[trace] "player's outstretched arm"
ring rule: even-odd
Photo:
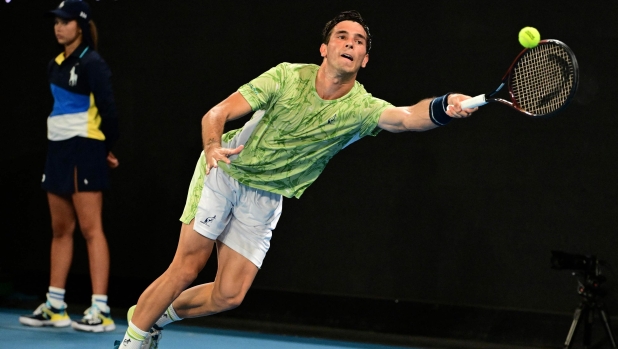
[[[223,161],[230,164],[229,156],[237,154],[243,149],[242,145],[233,149],[221,148],[221,137],[223,133],[225,123],[243,116],[252,111],[251,107],[244,97],[238,91],[234,93],[208,111],[204,116],[202,120],[202,136],[205,156],[207,163],[206,173],[208,174],[211,168],[217,167],[217,161]]]
[[[429,130],[439,126],[446,120],[439,119],[440,115],[436,115],[436,109],[434,109],[434,117],[431,116],[431,110],[433,98],[429,98],[407,107],[394,107],[386,109],[381,115],[378,124],[379,127],[390,132],[421,131]],[[463,118],[468,117],[479,108],[462,109],[460,104],[463,101],[470,98],[470,96],[459,94],[448,94],[448,101],[444,101],[446,108],[443,117],[458,118]],[[441,100],[437,97],[435,103],[442,105]],[[437,104],[434,108],[438,108]]]

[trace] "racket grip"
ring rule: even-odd
[[[461,107],[462,109],[469,108],[473,108],[487,104],[485,94],[481,94],[481,95],[476,96],[461,102]]]

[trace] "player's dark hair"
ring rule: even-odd
[[[322,42],[328,45],[333,28],[339,23],[343,21],[351,21],[359,23],[364,29],[367,35],[367,53],[371,48],[371,35],[368,27],[358,11],[352,10],[348,11],[344,11],[340,13],[334,18],[327,22],[322,32],[323,39]]]

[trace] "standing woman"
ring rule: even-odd
[[[95,332],[110,331],[115,328],[107,302],[107,294],[110,259],[108,246],[102,225],[102,191],[109,187],[109,168],[118,167],[118,161],[110,150],[118,137],[118,123],[110,79],[111,73],[106,63],[97,52],[97,30],[92,20],[89,4],[80,0],[64,0],[56,10],[49,11],[55,18],[54,30],[57,41],[65,50],[49,63],[48,74],[54,101],[53,109],[47,120],[48,138],[48,152],[41,186],[47,193],[52,225],[51,264],[50,284],[46,302],[40,305],[32,315],[19,317],[23,325],[64,327],[71,325],[74,329]],[[92,287],[92,303],[80,321],[71,321],[66,311],[67,306],[64,301],[65,287],[73,255],[73,235],[77,223],[86,241]]]

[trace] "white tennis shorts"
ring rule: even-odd
[[[181,221],[188,224],[194,217],[194,230],[207,238],[220,241],[246,258],[260,268],[270,245],[271,238],[282,211],[282,195],[252,188],[240,183],[218,168],[212,168],[208,176],[200,176],[200,172],[206,171],[202,155],[198,161]],[[197,205],[193,204],[197,198],[196,191],[200,189],[200,177],[205,177]]]

